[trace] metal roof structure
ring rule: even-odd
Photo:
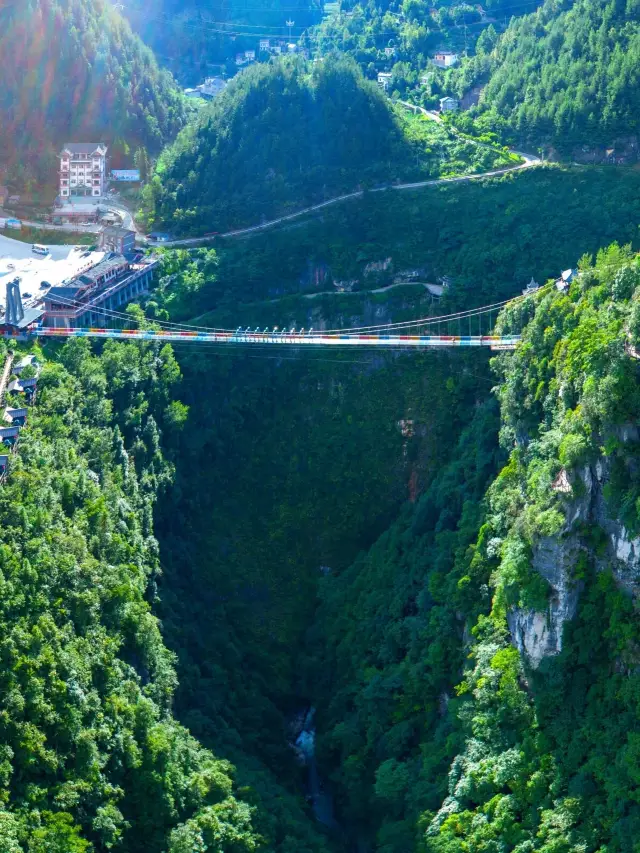
[[[47,293],[45,298],[48,300],[53,300],[57,297],[66,300],[73,300],[82,289],[80,286],[66,286],[61,286],[51,287]]]
[[[135,231],[118,226],[104,226],[102,234],[106,237],[127,237],[133,234],[135,237]]]
[[[18,329],[25,329],[32,324],[39,321],[43,317],[45,312],[43,308],[32,307],[30,308],[25,308],[23,317],[16,324]]]

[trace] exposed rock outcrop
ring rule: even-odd
[[[547,580],[551,588],[548,609],[544,612],[514,608],[508,615],[508,623],[514,645],[525,655],[532,666],[537,667],[543,658],[559,653],[562,648],[562,636],[564,624],[575,616],[582,584],[573,579],[573,572],[580,546],[578,539],[571,536],[566,538],[556,537],[547,537],[539,541],[534,551],[533,562],[534,569]]]
[[[562,470],[555,479],[552,488],[561,495],[566,521],[562,531],[557,536],[542,538],[534,547],[533,568],[548,581],[551,591],[547,612],[513,608],[507,616],[513,643],[535,669],[544,658],[561,652],[564,625],[575,617],[583,584],[575,578],[575,568],[580,552],[586,552],[598,569],[610,569],[619,585],[630,594],[638,595],[640,591],[640,537],[632,537],[619,519],[613,518],[605,502],[604,487],[609,478],[609,460],[602,456],[596,463],[572,472]],[[595,554],[582,533],[598,526],[606,534],[606,548],[603,553]],[[638,427],[627,425],[616,429],[615,436],[622,444],[639,441]]]

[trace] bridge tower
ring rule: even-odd
[[[16,277],[13,281],[7,282],[6,289],[6,306],[5,321],[7,325],[17,326],[24,317],[24,309],[22,304],[22,300],[20,292],[20,279]]]

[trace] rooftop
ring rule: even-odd
[[[33,364],[34,362],[37,363],[37,359],[35,355],[31,354],[27,354],[19,360],[15,366],[14,364],[14,370],[17,368],[22,368]]]
[[[73,154],[90,154],[99,149],[106,153],[107,148],[106,144],[102,142],[84,143],[76,143],[68,142],[63,145],[62,151],[68,151]]]
[[[56,286],[50,288],[46,296],[47,299],[53,299],[58,298],[62,300],[75,300],[76,296],[81,292],[82,288],[78,286]]]
[[[126,237],[130,235],[134,235],[135,237],[135,232],[129,229],[124,228],[117,226],[106,226],[103,230],[103,235],[107,237]]]
[[[106,274],[112,270],[127,264],[127,262],[123,255],[116,253],[109,253],[106,257],[77,278],[85,285],[94,284],[99,277]]]
[[[100,212],[100,208],[96,204],[86,203],[68,203],[53,209],[53,216],[67,216],[75,214],[90,215],[94,215]]]
[[[17,327],[19,329],[23,329],[36,322],[44,315],[44,310],[37,307],[24,308],[24,317],[18,322]]]

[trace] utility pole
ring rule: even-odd
[[[289,29],[289,42],[291,42],[292,36],[291,30],[295,23],[295,21],[291,19],[290,19],[286,21],[286,25]]]

